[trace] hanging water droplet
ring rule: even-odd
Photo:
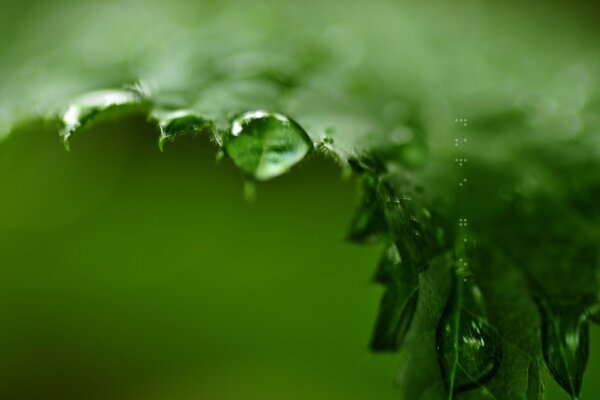
[[[564,390],[575,399],[579,396],[584,372],[587,363],[589,348],[589,322],[580,302],[570,302],[559,304],[551,301],[543,293],[537,292],[536,298],[542,317],[542,348],[546,364],[552,375]]]
[[[312,141],[304,130],[295,122],[284,115],[262,111],[252,111],[244,114],[233,121],[230,131],[223,138],[223,145],[226,152],[236,165],[248,174],[259,180],[266,180],[280,175],[286,172],[294,165],[303,159],[306,154],[313,148]]]
[[[128,89],[107,90],[88,93],[71,103],[66,111],[62,114],[61,119],[63,127],[60,133],[66,148],[69,149],[70,141],[73,135],[87,127],[93,122],[97,121],[102,116],[107,117],[113,115],[113,112],[117,114],[124,114],[130,112],[139,111],[145,107],[147,103],[143,92],[134,88],[126,88]]]
[[[452,399],[456,393],[474,388],[484,383],[496,373],[500,362],[500,344],[497,334],[488,323],[482,293],[471,277],[461,277],[455,274],[453,286],[448,302],[438,325],[437,334],[438,358],[446,386]]]
[[[379,283],[385,285],[386,289],[382,299],[371,345],[372,351],[397,351],[401,345],[414,317],[418,300],[418,271],[415,266],[403,263],[398,247],[393,243],[389,243],[379,264],[375,279]]]
[[[206,131],[212,131],[212,126],[211,122],[204,119],[199,116],[194,112],[189,110],[178,110],[167,112],[157,112],[153,113],[152,117],[158,124],[160,131],[159,142],[158,142],[160,150],[163,151],[165,143],[172,142],[178,137],[186,135],[196,135]]]

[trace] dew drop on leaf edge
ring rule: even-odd
[[[69,145],[73,135],[86,128],[89,124],[93,122],[105,113],[113,112],[126,112],[129,110],[136,110],[144,105],[144,96],[141,91],[125,88],[127,89],[114,89],[90,92],[80,97],[71,103],[66,110],[60,117],[62,127],[60,134],[63,140],[65,147],[69,150]]]
[[[230,129],[223,137],[223,145],[226,155],[232,159],[234,163],[246,173],[258,180],[267,180],[283,174],[304,158],[313,147],[311,139],[301,126],[291,119],[281,114],[264,111],[253,111],[245,113],[233,121]]]
[[[199,134],[206,130],[210,130],[211,125],[210,121],[205,120],[191,111],[185,110],[170,111],[172,112],[158,113],[152,117],[157,121],[160,130],[159,143],[160,150],[163,151],[166,143],[174,141],[179,136]]]

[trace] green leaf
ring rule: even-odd
[[[570,394],[575,400],[580,394],[584,371],[588,360],[589,348],[589,328],[586,315],[582,310],[582,305],[577,302],[562,304],[553,304],[550,300],[539,294],[538,301],[542,315],[542,345],[545,361],[552,375],[566,392]]]
[[[501,358],[501,347],[496,333],[488,321],[482,293],[471,277],[462,276],[456,274],[449,301],[440,320],[436,338],[438,349],[440,366],[450,397],[454,399],[454,394],[481,386],[495,375],[499,367]]]
[[[359,177],[363,192],[360,205],[351,223],[347,238],[358,243],[386,242],[386,247],[375,280],[385,286],[372,343],[374,350],[397,351],[403,356],[399,390],[406,399],[542,399],[545,390],[540,370],[544,363],[565,391],[575,397],[581,390],[588,349],[588,320],[597,321],[600,229],[600,119],[600,96],[594,85],[600,69],[596,29],[587,25],[588,9],[558,3],[541,11],[534,3],[515,7],[503,2],[486,2],[476,7],[470,2],[417,4],[382,1],[374,3],[322,2],[194,2],[187,0],[144,3],[143,7],[127,0],[100,6],[67,0],[49,6],[37,1],[29,18],[10,19],[23,5],[9,0],[0,16],[3,85],[0,89],[0,136],[27,119],[61,122],[61,137],[67,147],[73,137],[101,120],[117,120],[130,113],[147,117],[156,125],[160,149],[184,136],[206,135],[248,178],[268,181],[292,170],[316,148],[314,155],[330,158]],[[463,239],[478,243],[468,253],[455,244]],[[468,236],[456,223],[469,218]],[[455,279],[456,270],[468,273],[467,282]],[[547,30],[548,21],[560,21],[560,29]],[[77,23],[64,25],[64,16],[76,16]],[[455,268],[461,256],[470,268]],[[255,186],[247,181],[247,193],[252,194]]]
[[[387,235],[388,229],[383,210],[377,197],[377,193],[370,179],[365,179],[362,186],[362,199],[351,222],[347,238],[354,242],[363,244],[368,243],[374,243]]]
[[[382,299],[371,345],[371,349],[378,352],[387,351],[398,351],[410,327],[417,306],[419,289],[418,282],[418,271],[413,264],[403,263],[399,250],[394,243],[390,243],[385,250],[377,270],[375,281],[385,286],[385,292]]]

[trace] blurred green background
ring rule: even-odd
[[[99,124],[66,153],[54,132],[38,125],[15,133],[0,148],[0,261],[0,399],[395,399],[394,378],[403,356],[372,355],[367,348],[382,288],[369,282],[382,248],[351,245],[342,239],[356,203],[355,182],[341,179],[338,166],[314,156],[288,175],[259,186],[255,203],[244,201],[241,174],[228,162],[215,163],[215,148],[205,138],[179,141],[160,153],[155,143],[155,128],[136,118],[125,121]],[[600,373],[600,329],[593,327],[591,356],[582,398],[593,399],[600,390],[600,383],[593,377]],[[549,378],[549,400],[566,398]]]
[[[244,200],[240,173],[228,162],[215,166],[215,148],[205,140],[176,142],[160,154],[154,139],[156,131],[139,120],[97,126],[67,154],[54,132],[35,128],[13,134],[0,148],[0,265],[0,399],[394,399],[393,381],[398,361],[395,357],[371,355],[367,349],[381,289],[369,283],[381,249],[361,247],[343,242],[344,230],[351,217],[355,201],[354,183],[340,180],[340,168],[319,158],[305,163],[294,173],[258,187],[258,200],[251,204]]]

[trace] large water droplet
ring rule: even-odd
[[[294,165],[303,159],[306,154],[314,147],[308,135],[296,122],[281,114],[258,111],[252,111],[244,114],[233,121],[230,131],[223,138],[223,145],[227,154],[235,164],[248,174],[259,180],[266,180],[280,175],[286,172]]]
[[[574,398],[578,398],[580,392],[584,371],[587,363],[589,347],[589,324],[586,313],[582,309],[581,302],[570,302],[558,304],[549,300],[545,295],[537,293],[536,298],[542,317],[542,346],[545,362],[554,378],[566,392]]]
[[[457,393],[477,387],[484,383],[494,375],[498,369],[500,361],[500,344],[497,334],[488,323],[482,293],[471,277],[461,277],[456,274],[450,297],[439,323],[437,331],[437,342],[438,358],[445,383],[451,398]]]
[[[89,93],[77,99],[69,105],[68,109],[61,115],[61,120],[63,127],[60,133],[66,148],[69,148],[70,141],[73,135],[89,126],[93,122],[97,121],[102,117],[108,117],[141,110],[146,105],[145,96],[142,91],[135,88],[121,89],[98,91]]]
[[[375,277],[376,281],[386,286],[386,290],[382,299],[371,345],[373,351],[397,351],[401,345],[414,316],[418,300],[418,271],[415,266],[403,263],[398,248],[394,243],[389,243],[382,257]]]

